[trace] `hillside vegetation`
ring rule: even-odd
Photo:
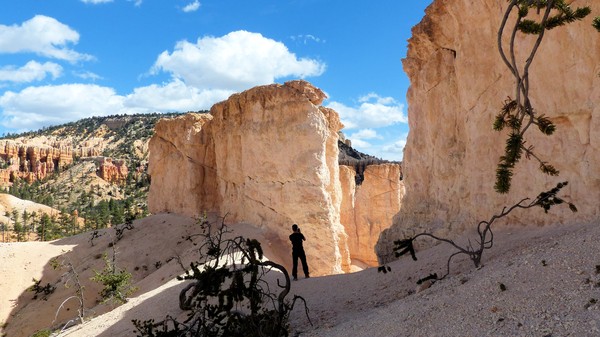
[[[119,115],[88,118],[73,122],[24,133],[3,135],[0,140],[9,140],[28,145],[51,144],[69,147],[74,150],[72,163],[57,170],[43,179],[30,182],[15,178],[9,186],[3,186],[4,191],[18,198],[35,202],[53,208],[54,212],[33,212],[25,210],[16,211],[8,207],[0,221],[0,230],[4,233],[2,241],[50,240],[79,233],[83,231],[95,230],[131,221],[148,215],[147,196],[150,184],[150,178],[147,173],[148,163],[148,143],[154,132],[154,125],[162,118],[171,118],[181,115],[180,113],[157,114]],[[345,142],[344,134],[340,134],[339,149],[339,164],[355,168],[357,185],[362,182],[364,169],[369,165],[389,162],[358,151]],[[121,184],[104,180],[98,174],[100,162],[105,157],[114,161],[123,160],[129,171],[126,178]],[[82,156],[78,149],[91,149],[96,156]]]
[[[5,215],[9,219],[1,224],[2,230],[11,232],[6,241],[14,240],[19,241],[31,239],[32,235],[39,240],[50,240],[89,230],[103,228],[148,215],[146,200],[151,178],[147,175],[148,143],[154,132],[154,126],[159,119],[179,116],[179,112],[168,114],[149,114],[94,117],[25,133],[4,135],[0,140],[12,140],[18,143],[31,145],[46,144],[59,144],[73,149],[90,148],[100,156],[82,157],[74,150],[73,163],[61,168],[43,179],[29,183],[21,179],[15,179],[10,186],[4,186],[4,191],[21,199],[28,200],[52,207],[58,211],[46,215],[7,211]],[[102,157],[125,161],[129,174],[121,184],[103,180],[98,174],[100,162]]]

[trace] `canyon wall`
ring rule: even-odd
[[[374,247],[382,231],[390,226],[393,216],[399,212],[402,198],[404,194],[404,185],[401,179],[401,168],[399,164],[368,165],[364,172],[364,179],[361,184],[357,186],[355,177],[356,173],[354,168],[349,166],[340,166],[340,180],[342,188],[341,221],[348,236],[348,247],[352,261],[357,265],[359,261],[370,266],[375,266],[378,262]]]
[[[212,115],[190,113],[174,119],[162,119],[155,126],[155,133],[149,143],[149,160],[148,173],[151,177],[151,183],[148,195],[148,209],[153,213],[168,211],[193,216],[199,216],[204,211],[219,211],[220,198],[217,193],[218,176],[216,170],[214,144],[209,130],[205,130],[212,119]]]
[[[382,234],[377,247],[378,255],[384,260],[390,258],[392,241],[424,230],[451,236],[474,228],[479,220],[487,220],[494,214],[526,197],[534,198],[541,192],[552,188],[560,181],[570,181],[561,194],[578,205],[579,212],[574,214],[565,207],[556,207],[546,214],[540,209],[515,211],[500,223],[539,225],[551,223],[573,224],[597,220],[600,213],[600,80],[600,34],[591,27],[592,17],[547,32],[530,70],[530,96],[533,106],[556,124],[557,130],[553,136],[543,136],[536,130],[529,130],[525,137],[528,145],[534,145],[536,154],[560,170],[560,177],[546,176],[539,171],[537,161],[524,159],[516,166],[511,191],[504,195],[497,194],[493,189],[498,158],[503,154],[507,133],[492,131],[493,120],[508,95],[514,97],[514,80],[498,54],[496,36],[507,2],[503,0],[458,0],[446,1],[436,0],[427,8],[425,17],[414,29],[403,66],[410,79],[411,85],[407,95],[410,131],[404,153],[403,170],[406,192],[400,212],[396,215],[393,226]],[[594,16],[600,14],[600,2],[593,0],[572,1],[573,6],[591,5]],[[533,40],[529,37],[516,39],[517,48],[531,48]],[[525,54],[520,52],[521,64]]]
[[[205,211],[226,215],[226,223],[248,223],[266,230],[271,241],[285,247],[290,246],[288,238],[292,224],[297,223],[307,239],[305,246],[312,274],[319,275],[350,271],[352,255],[372,261],[372,256],[366,259],[367,253],[352,253],[350,246],[358,247],[356,235],[358,223],[352,222],[352,235],[341,219],[341,205],[346,194],[354,193],[354,186],[340,183],[340,168],[338,164],[338,132],[343,127],[336,112],[320,105],[326,96],[323,92],[304,81],[291,81],[282,85],[276,84],[257,87],[232,96],[226,101],[215,104],[209,114],[189,114],[169,120],[161,120],[156,126],[155,134],[149,144],[150,151],[149,170],[151,181],[148,203],[150,213],[172,212],[195,216]],[[391,224],[390,215],[387,220],[378,220],[365,231],[377,237],[376,231]],[[399,181],[399,165],[384,172]],[[371,237],[359,243],[366,247]],[[372,246],[367,248],[374,255]]]

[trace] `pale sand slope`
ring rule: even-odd
[[[46,213],[50,215],[54,214],[58,215],[59,211],[51,207],[41,204],[40,204],[27,200],[20,199],[10,194],[0,193],[0,222],[6,224],[13,222],[6,216],[6,212],[11,213],[15,208],[18,212],[21,217],[25,209],[30,214],[34,212],[39,213]]]
[[[600,330],[600,260],[600,225],[588,224],[575,227],[513,228],[498,226],[494,248],[484,255],[484,268],[474,269],[470,261],[460,258],[452,266],[453,273],[446,279],[419,293],[415,293],[416,280],[433,272],[442,272],[445,268],[446,258],[453,251],[444,244],[418,253],[418,262],[406,257],[391,264],[392,272],[384,275],[372,269],[352,274],[302,279],[292,284],[292,294],[302,295],[307,301],[313,326],[308,323],[299,305],[291,316],[292,336],[568,336],[600,336]],[[128,270],[145,265],[133,274],[140,289],[128,303],[102,315],[103,307],[92,304],[91,315],[98,316],[81,326],[70,329],[63,335],[74,336],[132,336],[134,329],[130,319],[159,319],[168,314],[181,317],[176,298],[184,283],[171,279],[182,270],[174,261],[164,262],[176,252],[187,259],[192,257],[193,246],[181,241],[181,236],[194,231],[193,220],[172,215],[158,215],[136,222],[136,227],[118,243],[120,259]],[[6,328],[7,336],[26,336],[27,332],[51,325],[55,308],[46,308],[47,304],[67,296],[58,290],[46,301],[31,301],[31,293],[23,294],[15,311]],[[87,242],[89,234],[53,243],[63,248],[75,243],[73,260],[90,267],[94,255],[106,249],[107,238],[98,239],[94,248]],[[271,259],[288,259],[285,244],[269,242],[260,231],[247,226],[236,226],[244,235],[262,240]],[[2,250],[14,250],[16,244],[0,246]],[[26,270],[14,268],[20,273],[33,273],[33,268]],[[156,269],[152,261],[163,261],[161,268]],[[95,290],[86,289],[91,303]],[[49,271],[44,270],[44,282],[52,276]],[[39,244],[42,251],[49,249],[49,244]],[[507,288],[504,292],[500,288],[501,283]],[[2,309],[6,302],[0,302]]]

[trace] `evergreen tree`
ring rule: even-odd
[[[525,133],[536,127],[542,134],[552,135],[557,128],[551,120],[536,110],[533,106],[529,96],[530,89],[529,70],[535,57],[546,32],[553,29],[584,18],[591,13],[590,7],[581,7],[573,9],[563,0],[509,0],[509,4],[505,12],[497,37],[499,51],[504,63],[509,69],[515,80],[515,87],[514,96],[509,98],[505,101],[501,110],[496,116],[493,127],[496,131],[509,130],[505,148],[505,154],[501,156],[496,172],[495,190],[500,193],[507,193],[510,189],[514,167],[524,154],[527,158],[532,158],[538,161],[540,170],[544,173],[553,176],[559,175],[559,171],[553,166],[536,155],[533,150],[533,146],[525,146]],[[519,33],[534,36],[536,40],[530,50],[517,50],[516,39]],[[507,30],[508,19],[515,16],[516,20],[512,28]],[[531,13],[540,14],[542,18],[538,21],[529,18]],[[518,56],[523,54],[527,56],[522,61]],[[508,45],[503,43],[508,36]]]

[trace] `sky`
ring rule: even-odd
[[[409,83],[401,64],[413,26],[419,22],[431,0],[381,0],[373,1],[339,0],[4,0],[0,12],[0,134],[28,131],[90,117],[120,114],[209,110],[211,106],[235,93],[260,85],[283,82],[294,79],[305,79],[329,95],[322,105],[336,109],[345,127],[342,131],[357,150],[388,160],[401,160],[408,130],[406,95]]]

